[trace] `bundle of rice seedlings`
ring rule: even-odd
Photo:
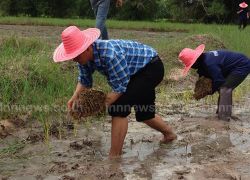
[[[105,112],[105,102],[106,94],[101,91],[92,89],[88,89],[90,90],[85,90],[81,92],[77,98],[73,103],[73,105],[71,111],[68,113],[75,119],[82,119],[80,118],[85,117],[101,114]]]
[[[194,98],[197,100],[201,99],[207,96],[208,95],[212,94],[212,80],[203,76],[201,77],[197,80],[197,81],[195,85],[194,94]]]

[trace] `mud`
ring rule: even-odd
[[[177,140],[169,144],[160,144],[161,134],[155,131],[143,124],[136,122],[133,115],[130,116],[128,131],[124,145],[122,158],[109,161],[108,156],[110,144],[110,136],[111,126],[109,116],[102,119],[91,119],[91,124],[76,124],[68,123],[67,116],[61,118],[51,124],[50,138],[49,141],[45,141],[45,135],[42,126],[33,119],[30,124],[16,124],[12,122],[11,127],[11,132],[0,138],[0,179],[19,180],[39,180],[74,179],[78,180],[87,179],[168,179],[174,180],[179,179],[193,180],[214,179],[219,180],[233,179],[250,180],[250,120],[249,122],[250,112],[248,107],[250,102],[250,93],[239,102],[235,102],[234,113],[239,119],[226,122],[218,120],[215,115],[216,106],[206,105],[202,100],[192,104],[184,104],[180,102],[171,103],[167,102],[161,104],[157,103],[158,109],[158,113],[162,115],[165,122],[169,123],[174,129],[178,136]],[[51,27],[37,28],[29,30],[40,36],[57,34],[64,28]],[[6,32],[6,28],[28,35],[27,27],[15,26],[0,26],[0,32]],[[127,34],[134,33],[134,31],[128,31]],[[148,36],[155,32],[148,32]],[[3,122],[11,122],[8,119]],[[158,36],[156,33],[151,36]],[[116,35],[121,32],[115,32]],[[72,127],[76,127],[75,131]]]
[[[250,128],[249,118],[250,112],[236,114],[241,120],[228,122],[221,121],[209,114],[204,117],[195,116],[191,117],[182,114],[166,115],[164,120],[173,126],[179,138],[171,144],[160,144],[161,134],[134,120],[132,115],[129,123],[129,127],[123,150],[123,155],[121,159],[111,160],[107,158],[110,142],[110,131],[111,125],[108,121],[108,116],[103,123],[93,122],[92,126],[88,128],[84,125],[78,125],[76,136],[70,129],[68,130],[66,138],[60,139],[55,136],[51,137],[49,144],[44,143],[44,141],[37,137],[42,137],[38,134],[32,135],[29,128],[23,128],[1,140],[1,148],[8,146],[8,142],[29,137],[35,137],[32,141],[26,141],[23,149],[16,153],[14,157],[2,157],[0,161],[0,170],[1,178],[15,179],[121,179],[227,179],[250,179],[250,174],[249,170],[250,164]],[[36,125],[37,129],[43,128]]]

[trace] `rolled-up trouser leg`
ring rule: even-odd
[[[219,119],[229,121],[232,114],[232,88],[222,87],[220,90],[220,95],[218,111],[218,115]]]
[[[219,110],[220,97],[220,95],[219,95],[217,103],[217,107],[216,114],[218,114]]]
[[[248,75],[248,74],[243,75],[235,74],[231,74],[226,78],[226,82],[222,85],[220,89],[219,94],[217,113],[220,119],[221,119],[226,116],[229,116],[230,118],[232,111],[232,90],[236,88],[237,86],[241,84]]]

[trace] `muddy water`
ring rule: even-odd
[[[197,108],[184,114],[166,115],[164,120],[173,126],[178,135],[178,140],[170,144],[159,144],[161,134],[149,128],[143,124],[135,122],[132,115],[129,124],[129,128],[123,150],[123,155],[121,159],[112,161],[108,160],[107,156],[110,144],[110,132],[111,124],[108,122],[109,118],[100,123],[93,122],[93,126],[86,128],[86,125],[78,125],[76,134],[72,131],[64,132],[64,136],[60,139],[53,137],[48,145],[38,139],[36,142],[26,141],[24,148],[12,157],[2,157],[0,161],[0,173],[2,178],[15,179],[210,179],[250,179],[250,124],[249,119],[250,113],[244,109],[240,112],[236,113],[240,119],[236,121],[227,122],[219,121],[210,114],[196,117],[192,114]],[[11,142],[15,139],[27,139],[30,133],[30,128],[24,128],[13,133],[1,142],[1,148],[7,146],[7,142]],[[39,127],[37,127],[35,133],[40,132]]]

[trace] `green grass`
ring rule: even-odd
[[[8,147],[1,148],[0,151],[0,158],[8,157],[13,156],[15,156],[15,154],[21,151],[25,146],[25,142],[17,141],[15,141],[10,143],[6,146]]]
[[[60,97],[64,97],[65,96],[72,91],[73,85],[76,80],[71,74],[71,72],[62,70],[60,64],[59,66],[53,62],[49,56],[51,52],[51,48],[49,44],[38,39],[31,38],[12,37],[4,39],[3,38],[0,48],[2,55],[0,58],[1,64],[1,79],[0,83],[1,91],[1,101],[5,104],[13,103],[26,105],[33,104],[41,105],[50,104]]]
[[[203,33],[215,35],[221,38],[226,45],[228,49],[238,51],[246,54],[250,56],[250,48],[248,45],[250,41],[250,28],[248,27],[243,31],[239,31],[236,25],[232,25],[202,24],[192,24],[176,23],[161,21],[157,21],[152,22],[148,21],[126,21],[108,20],[107,23],[108,28],[125,29],[143,30],[162,31],[188,32],[190,34],[205,34]],[[76,25],[82,27],[95,27],[95,20],[87,19],[69,19],[47,18],[41,18],[19,17],[0,17],[0,24],[8,24],[31,25],[42,25],[59,26],[63,26]]]

